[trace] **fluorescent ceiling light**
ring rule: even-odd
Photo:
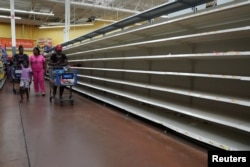
[[[39,29],[47,29],[52,28],[50,29],[55,28],[65,28],[65,25],[59,25],[57,26],[40,26]],[[87,26],[91,26],[95,24],[91,23],[88,23],[86,24],[74,24],[69,26],[72,27],[76,27]]]
[[[163,15],[160,17],[164,18],[168,18],[168,15]]]
[[[4,18],[11,19],[11,17],[10,16],[0,15],[0,18]],[[21,17],[15,17],[15,19],[21,19]]]
[[[52,13],[46,13],[31,11],[19,10],[15,9],[14,12],[17,13],[24,13],[28,14],[41,15],[54,16],[54,14]],[[10,12],[11,10],[12,9],[4,8],[0,8],[0,11],[6,11]]]

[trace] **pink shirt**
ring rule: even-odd
[[[44,67],[45,59],[42,55],[38,55],[38,56],[33,55],[31,56],[30,57],[30,62],[32,70],[33,71],[40,71],[44,70]]]
[[[26,68],[22,67],[24,66],[22,65],[21,79],[22,79],[30,81],[30,74],[32,71],[32,69],[30,67]]]

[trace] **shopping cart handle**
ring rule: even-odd
[[[53,69],[54,70],[58,69],[62,69],[66,70],[70,67],[66,66],[49,66],[49,69]]]

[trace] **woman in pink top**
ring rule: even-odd
[[[46,61],[44,57],[40,53],[40,51],[38,47],[35,47],[33,50],[33,54],[34,55],[30,56],[30,62],[33,74],[34,82],[34,89],[36,94],[38,94],[40,91],[42,95],[45,96],[45,92],[44,75],[46,67]]]

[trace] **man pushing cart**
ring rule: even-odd
[[[65,101],[69,101],[73,105],[72,86],[74,86],[77,82],[77,72],[78,71],[67,68],[68,63],[66,55],[62,53],[62,46],[58,44],[55,48],[55,53],[52,54],[50,58],[49,65],[49,69],[50,89],[50,102],[54,99],[59,99],[61,105]],[[68,94],[65,94],[64,91],[65,86],[67,86],[69,91],[68,90]],[[59,87],[59,97],[57,97],[57,87]]]
[[[21,74],[21,68],[22,70],[21,66],[24,62],[24,61],[28,63],[29,66],[29,58],[27,54],[24,54],[24,49],[22,45],[18,45],[20,46],[18,47],[19,53],[14,55],[13,60],[12,75],[11,73],[13,84],[13,93],[17,93],[19,91],[19,87]]]

